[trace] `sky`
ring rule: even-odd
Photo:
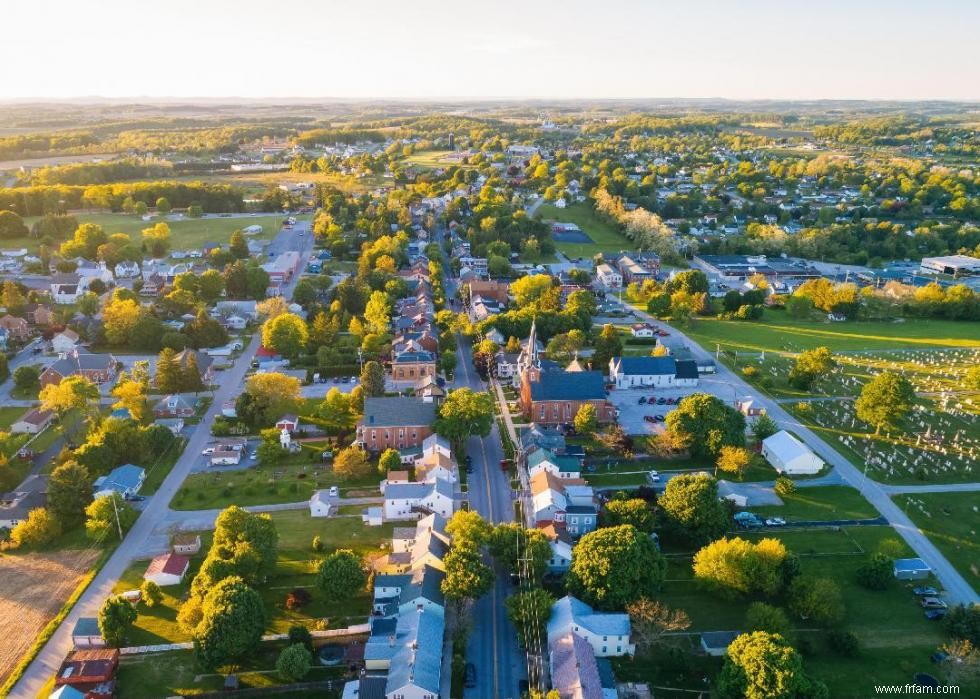
[[[976,41],[980,8],[978,0],[819,0],[589,0],[167,0],[153,3],[128,0],[9,0],[0,5],[0,19],[7,29],[0,49],[0,98],[132,97],[573,98],[886,99],[980,99],[980,55]]]

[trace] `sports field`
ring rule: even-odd
[[[575,223],[591,239],[591,243],[556,242],[556,248],[571,258],[583,257],[588,259],[600,252],[615,252],[635,248],[632,242],[619,232],[615,226],[598,218],[589,203],[579,203],[560,209],[549,203],[545,203],[538,208],[534,217],[549,222]]]

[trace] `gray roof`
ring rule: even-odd
[[[45,492],[38,490],[9,492],[0,496],[0,519],[7,520],[19,520],[26,519],[30,511],[46,505],[47,497]]]
[[[561,636],[575,625],[581,626],[598,635],[629,636],[631,629],[629,615],[622,613],[608,613],[596,612],[587,604],[570,595],[567,595],[554,603],[547,626],[549,643]]]
[[[606,399],[606,394],[603,375],[597,371],[572,372],[556,371],[546,371],[541,373],[539,381],[530,383],[531,401]]]
[[[72,634],[74,636],[102,636],[98,626],[98,620],[94,617],[80,617],[77,621],[73,629]]]
[[[671,357],[648,357],[618,357],[613,359],[619,366],[619,372],[628,375],[677,375],[677,361]]]
[[[435,695],[440,693],[441,669],[443,650],[444,620],[439,612],[424,609],[420,611],[410,611],[398,617],[398,638],[396,642],[396,651],[391,660],[386,687],[386,694],[391,694],[411,684]]]
[[[703,632],[701,635],[701,644],[706,648],[727,649],[730,644],[742,633],[738,631],[718,631],[716,632]]]
[[[117,360],[110,354],[95,354],[78,352],[71,354],[52,363],[48,369],[56,372],[63,377],[71,376],[82,370],[97,371],[104,371],[111,367]]]
[[[436,418],[436,406],[432,403],[427,403],[412,397],[367,397],[364,401],[364,414],[360,424],[367,427],[430,426]]]
[[[385,691],[387,679],[385,676],[377,675],[367,675],[360,677],[358,683],[358,699],[385,699]]]
[[[594,651],[589,643],[570,631],[562,636],[553,640],[549,644],[552,685],[559,693],[561,697],[576,697],[576,699],[602,699],[603,695],[602,684],[596,662]]]
[[[209,355],[190,348],[186,348],[173,357],[181,367],[186,368],[190,356],[195,356],[197,363],[199,372],[202,378],[213,362],[213,358]]]

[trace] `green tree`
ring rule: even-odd
[[[843,599],[840,588],[836,582],[828,578],[812,578],[804,576],[797,576],[790,584],[787,593],[789,609],[804,621],[810,621],[825,626],[832,626],[841,622],[844,618],[845,610]]]
[[[86,532],[91,539],[102,542],[107,536],[113,535],[118,536],[120,527],[124,535],[135,522],[139,515],[118,491],[111,494],[97,497],[88,505],[85,511],[87,518],[85,524]]]
[[[726,473],[734,475],[741,480],[751,463],[753,457],[751,453],[743,447],[731,446],[723,446],[720,450],[716,464],[718,469]]]
[[[780,476],[776,479],[774,488],[777,495],[784,498],[790,496],[795,492],[796,488],[795,482],[791,479],[785,476]]]
[[[459,510],[447,521],[446,531],[452,538],[454,544],[467,545],[478,547],[489,542],[493,532],[491,525],[486,522],[479,513],[474,510]]]
[[[761,602],[754,602],[746,609],[745,628],[749,631],[763,631],[773,634],[778,634],[787,639],[792,638],[793,634],[793,627],[786,613],[780,608]]]
[[[19,522],[13,528],[10,533],[11,543],[16,547],[26,547],[41,548],[53,542],[62,532],[61,524],[53,513],[49,509],[43,507],[30,510],[26,519]]]
[[[250,255],[247,242],[241,230],[235,230],[231,235],[230,240],[229,251],[233,258],[238,259],[248,259]]]
[[[719,497],[717,483],[713,477],[705,474],[681,474],[669,480],[663,494],[658,500],[665,523],[680,537],[693,543],[701,543],[709,541],[721,535],[727,530],[729,523],[729,509]]]
[[[168,199],[161,196],[156,200],[155,205],[156,210],[160,213],[166,215],[171,211],[171,205]]]
[[[591,403],[584,403],[577,411],[573,422],[576,433],[586,436],[594,434],[598,428],[598,421],[596,407]]]
[[[119,647],[123,645],[129,630],[137,618],[137,611],[131,603],[119,596],[111,596],[105,600],[98,614],[98,624],[100,632],[107,645],[111,647]]]
[[[444,558],[445,576],[441,584],[442,591],[446,598],[455,603],[460,610],[466,601],[477,599],[487,593],[493,587],[494,575],[492,569],[484,562],[476,546],[466,543],[455,542]]]
[[[458,362],[458,358],[456,352],[448,348],[439,355],[439,369],[444,375],[451,378],[452,377]]]
[[[368,331],[377,334],[383,334],[387,332],[390,323],[391,305],[388,295],[384,292],[380,291],[374,291],[369,298],[366,305],[364,313],[364,320],[367,325]]]
[[[856,570],[856,578],[859,584],[868,589],[878,591],[887,589],[891,584],[893,577],[893,560],[889,557],[882,553],[874,553]]]
[[[291,644],[281,651],[276,662],[276,671],[285,682],[297,682],[305,677],[310,671],[312,660],[312,653],[302,644]]]
[[[601,522],[603,527],[614,527],[624,525],[631,525],[641,532],[649,534],[653,531],[655,523],[655,515],[647,502],[641,498],[615,498],[607,502],[601,513]]]
[[[665,577],[666,562],[649,536],[629,524],[599,529],[583,536],[573,550],[571,567],[566,582],[570,592],[588,603],[605,610],[622,609],[627,604],[640,598],[654,595],[659,589]]]
[[[318,566],[317,575],[317,582],[320,589],[325,598],[330,601],[342,601],[352,598],[365,584],[367,579],[363,569],[361,559],[351,549],[338,549],[323,559]]]
[[[29,231],[22,218],[17,213],[7,210],[0,210],[0,238],[5,239],[12,239],[26,237]]]
[[[890,372],[881,372],[862,387],[861,393],[855,402],[856,417],[875,427],[875,435],[879,434],[882,427],[893,427],[910,412],[915,400],[914,387],[904,376]]]
[[[687,441],[691,453],[695,456],[716,458],[723,446],[745,446],[745,419],[742,413],[727,405],[716,397],[705,393],[694,393],[681,400],[677,408],[666,415],[666,425],[668,429]]]
[[[145,580],[141,586],[141,598],[146,605],[151,608],[159,605],[163,599],[163,595],[162,591],[157,583],[151,580]]]
[[[450,392],[439,409],[438,416],[434,426],[437,433],[459,446],[469,436],[487,437],[490,433],[493,424],[494,410],[493,400],[487,392],[476,392],[468,388],[461,388]]]
[[[516,522],[501,523],[493,528],[488,537],[489,550],[498,564],[503,566],[513,574],[529,576],[533,583],[539,583],[543,578],[552,554],[548,538],[542,531],[535,529],[526,529]]]
[[[339,452],[334,459],[333,468],[334,474],[342,480],[348,481],[368,478],[372,473],[372,468],[367,451],[357,446],[351,446]]]
[[[389,448],[384,451],[380,456],[378,462],[378,471],[382,478],[386,477],[390,470],[400,470],[402,466],[401,457],[397,450]]]
[[[284,313],[268,320],[262,326],[262,344],[267,348],[272,349],[285,357],[296,358],[306,346],[309,338],[306,323],[298,316],[292,313]]]
[[[19,390],[26,392],[39,387],[39,381],[40,371],[37,365],[23,365],[14,370],[13,375],[14,387]]]
[[[778,539],[765,538],[753,543],[737,537],[729,539],[719,539],[705,546],[696,553],[693,559],[694,578],[705,588],[727,597],[754,594],[773,596],[780,591],[784,583],[783,566],[787,556],[785,545]]]
[[[763,412],[753,423],[751,429],[752,435],[756,442],[760,442],[778,432],[779,428],[773,419]]]
[[[716,683],[717,694],[725,699],[792,699],[798,696],[809,684],[805,675],[801,657],[781,636],[760,631],[739,635],[729,647],[724,665]]]
[[[300,644],[313,654],[314,651],[313,640],[310,632],[305,626],[299,625],[289,627],[288,634],[289,645]]]
[[[619,332],[613,324],[605,324],[594,342],[594,352],[591,359],[592,365],[596,370],[606,372],[611,358],[622,355],[623,349],[623,342]]]
[[[658,601],[654,601],[646,597],[641,597],[626,605],[625,609],[631,620],[632,631],[635,641],[642,649],[649,650],[663,640],[665,634],[683,632],[691,626],[691,620],[684,610],[674,610]]]
[[[264,605],[260,595],[236,575],[221,580],[208,590],[201,605],[201,618],[193,633],[194,650],[197,658],[203,667],[211,669],[248,655],[258,647],[266,622]]]
[[[533,588],[507,597],[505,601],[506,612],[517,633],[519,644],[524,648],[532,650],[543,647],[546,642],[545,626],[549,618],[554,599],[551,594],[540,588]]]
[[[267,372],[253,375],[247,379],[244,393],[239,398],[236,407],[239,418],[256,427],[271,425],[285,414],[294,413],[299,409],[301,398],[300,381],[295,377],[276,372]],[[243,398],[246,394],[248,397],[243,406]]]
[[[374,360],[370,360],[364,364],[360,376],[360,384],[363,388],[365,395],[375,397],[384,395],[385,389],[385,375],[384,370],[380,363]]]
[[[213,303],[220,298],[224,290],[224,279],[219,271],[214,269],[209,269],[198,277],[198,293],[201,299],[207,303]]]
[[[64,528],[71,528],[79,524],[84,520],[86,509],[92,500],[92,479],[87,469],[83,466],[74,461],[67,461],[54,469],[48,481],[48,506]]]
[[[828,347],[818,347],[811,350],[805,350],[798,355],[788,377],[789,384],[795,388],[810,391],[817,379],[828,374],[836,367],[836,361]]]

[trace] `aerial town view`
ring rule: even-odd
[[[343,699],[827,699],[924,694],[980,697],[980,101],[977,3],[833,3],[519,2],[169,2],[153,6],[55,1],[6,7],[0,90],[0,629],[0,697],[70,699],[313,697]]]

